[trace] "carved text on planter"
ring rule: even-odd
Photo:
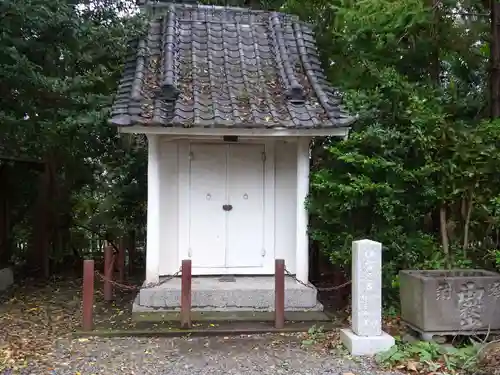
[[[452,287],[450,283],[446,282],[440,282],[436,290],[436,300],[450,300],[451,298],[452,291]]]
[[[481,313],[483,306],[484,288],[478,288],[474,282],[467,282],[461,286],[460,290],[457,294],[458,298],[458,305],[460,313],[461,325],[462,329],[469,329],[482,326]]]
[[[490,286],[489,295],[495,298],[496,299],[500,298],[500,282],[495,282]]]

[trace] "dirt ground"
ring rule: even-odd
[[[114,374],[118,373],[131,374],[139,373],[166,374],[172,371],[181,375],[180,369],[196,368],[206,360],[213,368],[214,373],[219,373],[224,368],[232,366],[237,373],[243,371],[246,363],[255,362],[253,371],[261,373],[263,364],[269,362],[278,369],[286,369],[289,363],[302,369],[301,361],[310,362],[311,374],[322,373],[321,362],[316,357],[320,351],[325,353],[338,343],[337,338],[331,335],[312,349],[305,350],[300,343],[305,338],[298,334],[286,336],[255,335],[233,338],[178,338],[174,339],[164,338],[73,338],[72,334],[81,328],[81,278],[61,277],[45,282],[27,279],[22,285],[17,285],[0,295],[0,374],[20,373],[33,374]],[[114,302],[104,302],[102,294],[102,284],[97,281],[95,290],[94,319],[97,330],[126,330],[142,328],[131,320],[131,304],[136,295],[134,290],[115,290]],[[335,356],[325,354],[324,360],[334,361],[336,370],[342,371],[351,367],[342,365]],[[168,361],[168,366],[156,371],[156,364]],[[139,279],[128,284],[139,286]],[[151,369],[145,370],[146,363],[151,363]],[[372,363],[362,365],[371,369]],[[301,360],[290,359],[291,354]],[[200,352],[207,355],[201,359]],[[176,359],[167,361],[168,356]],[[246,358],[250,352],[253,357]]]
[[[309,349],[303,349],[294,334],[290,336],[269,334],[233,337],[191,338],[93,338],[58,341],[53,352],[46,357],[45,364],[39,363],[35,366],[29,366],[25,370],[25,374],[72,374],[126,374],[161,375],[172,374],[179,375],[224,374],[273,375],[279,374],[324,375],[352,374],[359,375],[390,375],[390,372],[378,371],[372,362],[367,359],[355,361],[342,351]]]
[[[107,374],[221,374],[342,374],[356,375],[369,374],[391,374],[378,370],[372,360],[351,358],[338,342],[338,334],[334,332],[306,347],[302,340],[312,338],[306,334],[283,334],[245,335],[233,337],[189,338],[141,338],[137,337],[115,338],[75,338],[72,334],[81,327],[81,279],[69,278],[54,278],[49,283],[26,280],[24,284],[17,285],[0,295],[0,374],[69,374],[74,375]],[[135,291],[120,290],[115,293],[114,303],[105,302],[102,297],[102,285],[97,283],[94,309],[96,328],[102,330],[125,330],[142,328],[131,320],[131,304],[136,295]],[[394,335],[399,334],[400,327],[397,321],[387,321],[384,328]],[[486,361],[496,364],[495,358],[500,358],[499,351],[493,351]],[[349,324],[341,319],[340,325]]]
[[[81,327],[81,298],[82,278],[65,277],[55,278],[49,281],[25,280],[22,284],[14,286],[7,291],[0,293],[0,368],[42,358],[51,351],[55,340],[61,337],[66,337]],[[135,326],[131,319],[131,305],[136,293],[132,291],[120,291],[115,294],[114,303],[105,302],[102,297],[102,287],[101,283],[96,283],[95,302],[94,307],[96,328],[131,328]]]

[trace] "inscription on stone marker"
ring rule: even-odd
[[[374,336],[381,335],[381,244],[374,241],[362,240],[353,242],[353,298],[352,327],[354,332],[360,336]]]
[[[483,309],[483,299],[485,292],[483,288],[478,288],[474,282],[468,282],[463,284],[457,294],[458,298],[458,305],[460,313],[461,325],[463,329],[470,329],[482,326],[481,313]]]

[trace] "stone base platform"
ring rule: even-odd
[[[274,303],[275,299],[274,282],[274,276],[256,276],[252,277],[242,276],[230,277],[225,276],[221,277],[192,277],[192,320],[197,321],[238,320],[250,320],[261,321],[274,320]],[[179,320],[181,293],[181,278],[174,278],[156,287],[141,289],[132,310],[134,320],[143,321],[160,321]],[[292,277],[285,277],[285,320],[328,320],[327,316],[323,311],[323,307],[317,300],[317,290],[313,287],[307,287],[297,282]]]
[[[8,288],[14,283],[14,277],[12,269],[8,268],[2,268],[4,269],[0,269],[0,291],[6,290]]]
[[[424,341],[441,341],[446,340],[446,336],[478,336],[483,335],[487,336],[494,335],[500,335],[500,330],[496,329],[483,329],[457,330],[435,331],[427,331],[423,330],[416,326],[401,319],[401,323],[406,326],[413,335],[419,337]]]
[[[378,336],[359,336],[350,329],[342,329],[340,332],[340,337],[341,341],[353,356],[369,356],[389,350],[395,343],[395,338],[384,332]]]

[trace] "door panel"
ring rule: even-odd
[[[225,266],[226,228],[226,212],[221,208],[226,202],[226,147],[214,144],[192,144],[190,156],[190,213],[189,237],[191,256],[193,267],[203,267],[208,268]]]
[[[226,267],[262,267],[264,262],[264,162],[263,157],[265,149],[264,145],[246,144],[232,144],[228,146],[227,169],[227,190],[228,202],[233,208],[227,212],[226,233],[227,238],[226,255]]]

